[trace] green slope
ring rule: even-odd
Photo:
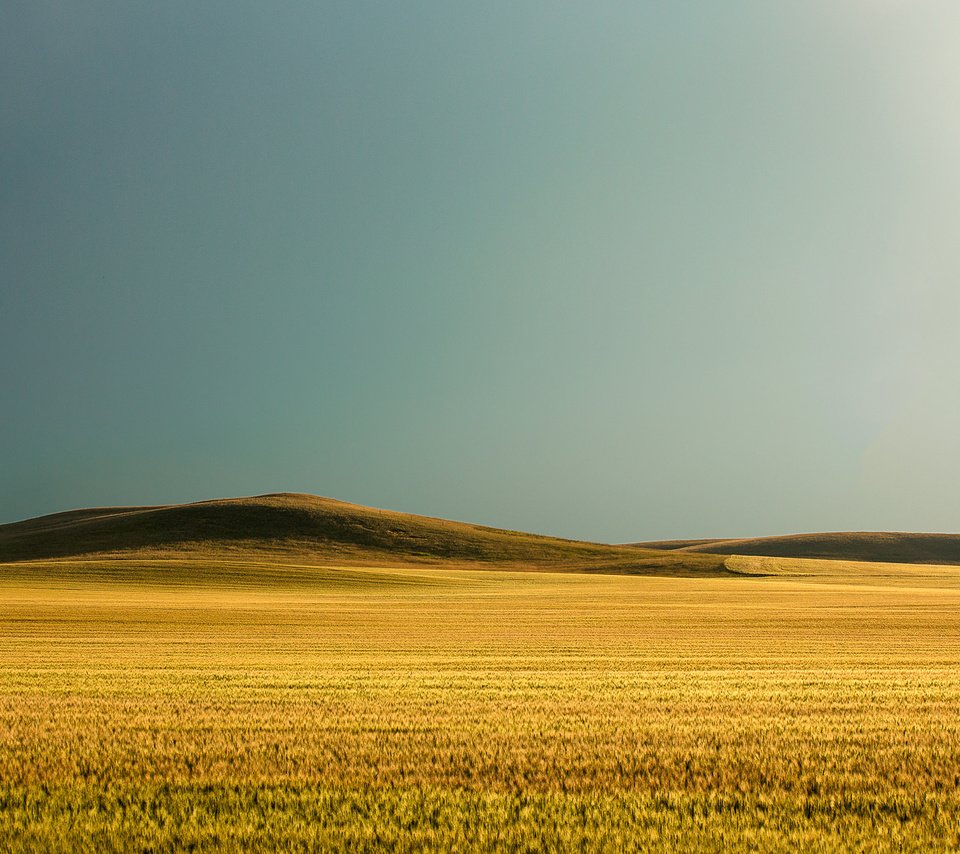
[[[0,562],[88,558],[197,559],[208,556],[220,559],[291,560],[363,565],[420,564],[439,565],[492,565],[515,568],[681,574],[723,573],[723,559],[708,555],[682,554],[567,540],[370,508],[304,494],[276,494],[255,497],[217,500],[181,505],[77,510],[0,526]]]

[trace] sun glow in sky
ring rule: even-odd
[[[509,527],[600,540],[756,535],[815,530],[956,530],[960,475],[960,346],[955,330],[960,311],[960,108],[960,6],[947,2],[523,3],[124,3],[14,4],[0,30],[0,249],[0,522],[88,505],[170,502],[281,490],[308,491],[352,501]]]

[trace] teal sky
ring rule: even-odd
[[[495,525],[606,541],[847,529],[960,530],[960,49],[960,4],[917,0],[567,3],[331,2],[15,2],[0,31],[0,522],[89,505],[160,503],[286,490]]]

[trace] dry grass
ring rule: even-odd
[[[960,535],[950,534],[888,532],[835,532],[802,534],[744,539],[678,540],[634,544],[639,548],[664,550],[678,555],[703,553],[781,557],[786,558],[876,562],[960,565]]]
[[[365,507],[311,495],[285,493],[244,498],[222,499],[183,505],[76,510],[0,526],[0,564],[53,559],[102,563],[108,559],[118,559],[115,569],[129,568],[131,558],[158,571],[187,563],[194,574],[200,560],[222,567],[232,558],[234,570],[249,577],[263,571],[277,575],[270,567],[327,564],[342,566],[430,566],[562,571],[708,575],[722,574],[724,557],[694,554],[672,554],[661,551],[568,540]]]
[[[534,850],[577,849],[954,850],[960,841],[960,573],[940,566],[938,578],[888,575],[879,586],[852,571],[843,577],[777,578],[676,579],[414,569],[301,569],[298,583],[281,585],[254,566],[241,587],[226,583],[236,565],[192,567],[204,585],[190,585],[187,564],[175,585],[146,568],[140,575],[105,564],[5,567],[0,604],[0,849],[284,850],[400,848]]]

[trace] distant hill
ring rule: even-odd
[[[960,564],[960,535],[886,532],[835,532],[742,539],[727,539],[648,542],[633,544],[642,550],[659,549],[678,556],[682,554],[705,554],[808,558],[893,563],[932,564]]]
[[[206,555],[247,560],[280,560],[352,565],[424,564],[429,565],[494,565],[503,568],[684,575],[717,574],[724,572],[723,559],[711,555],[668,553],[659,550],[573,541],[364,507],[313,495],[287,493],[165,506],[100,508],[70,511],[0,526],[0,563],[85,558],[199,559]]]

